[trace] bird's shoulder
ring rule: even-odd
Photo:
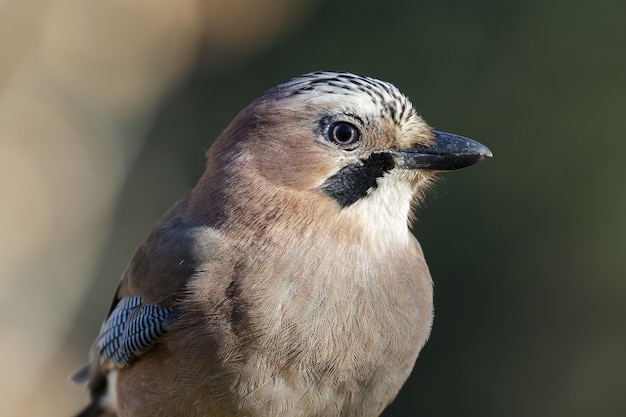
[[[205,223],[200,222],[191,217],[187,211],[187,199],[183,199],[174,206],[153,228],[137,250],[123,274],[116,296],[117,299],[140,296],[143,304],[158,304],[163,307],[168,307],[174,300],[180,296],[185,286],[198,270],[215,259],[224,239],[218,230]]]
[[[142,354],[167,332],[172,324],[179,320],[181,313],[181,303],[187,292],[186,287],[199,270],[208,266],[215,257],[222,239],[220,233],[214,228],[207,224],[194,219],[187,211],[187,200],[183,199],[167,212],[153,228],[137,250],[123,274],[107,315],[91,353],[102,364],[111,361],[113,368],[127,366],[138,356]]]

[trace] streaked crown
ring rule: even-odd
[[[382,113],[396,123],[408,120],[417,114],[408,98],[396,88],[393,84],[373,78],[340,71],[316,71],[294,78],[267,91],[264,95],[280,93],[282,97],[297,96],[301,99],[311,100],[335,98],[346,101],[351,98],[355,100],[369,100],[373,106],[378,107]]]

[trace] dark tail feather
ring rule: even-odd
[[[117,417],[117,415],[111,408],[107,401],[108,393],[108,382],[105,374],[97,370],[93,373],[90,364],[87,364],[72,375],[71,380],[77,384],[87,383],[91,397],[91,403],[74,417]]]
[[[96,402],[91,402],[88,406],[74,417],[117,417],[117,414],[113,412],[109,409],[104,408]]]

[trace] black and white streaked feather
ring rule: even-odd
[[[155,304],[148,305],[142,304],[140,296],[121,298],[103,325],[99,336],[94,347],[100,359],[100,363],[103,364],[109,361],[116,368],[123,367],[129,364],[136,357],[166,332],[171,324],[175,321],[176,317],[172,308],[162,308]]]
[[[396,123],[400,123],[407,120],[416,115],[416,111],[407,96],[400,92],[393,84],[373,78],[340,71],[318,71],[302,75],[277,86],[268,91],[274,93],[281,89],[286,96],[299,96],[303,98],[307,96],[311,97],[337,94],[345,96],[355,96],[366,97],[379,109],[380,113],[388,117]]]

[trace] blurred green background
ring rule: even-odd
[[[472,169],[446,174],[420,209],[414,230],[423,245],[435,283],[435,325],[410,380],[383,416],[623,416],[626,412],[626,170],[624,165],[626,120],[626,2],[607,0],[591,2],[556,0],[528,1],[310,1],[293,4],[286,0],[179,2],[137,0],[86,5],[74,0],[51,1],[41,8],[14,0],[0,6],[0,117],[2,212],[0,335],[2,409],[15,416],[68,415],[86,401],[82,390],[64,381],[85,359],[124,267],[151,226],[173,202],[189,190],[204,170],[204,152],[238,111],[266,89],[299,74],[320,69],[341,69],[390,81],[407,95],[427,121],[438,129],[471,137],[489,146],[496,156]]]

